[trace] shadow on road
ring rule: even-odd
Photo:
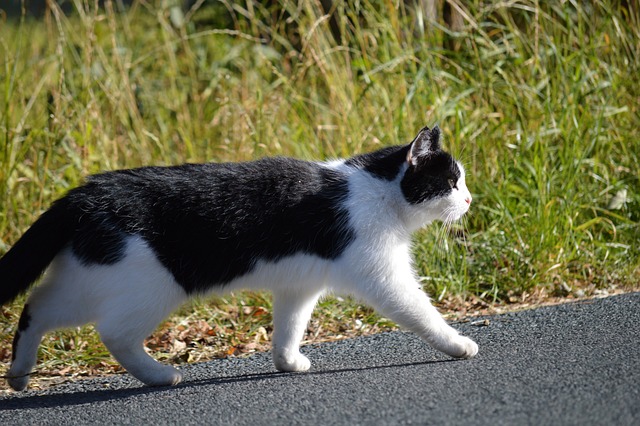
[[[82,391],[44,395],[37,395],[21,397],[17,393],[12,399],[0,401],[0,411],[6,411],[42,408],[50,408],[70,406],[123,399],[143,395],[167,392],[184,388],[191,388],[203,386],[214,386],[240,382],[247,382],[267,380],[280,380],[297,376],[304,376],[325,375],[372,370],[378,370],[425,365],[458,361],[454,359],[445,359],[419,362],[359,367],[306,372],[298,373],[270,372],[204,379],[183,382],[176,386],[168,386],[154,387],[142,386],[137,388],[113,389]]]

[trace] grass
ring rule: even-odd
[[[444,306],[454,299],[500,304],[548,295],[588,295],[614,288],[637,289],[640,276],[640,180],[638,176],[640,151],[640,13],[633,2],[606,1],[578,2],[525,0],[520,2],[454,2],[464,18],[464,27],[454,32],[441,21],[422,29],[402,2],[362,1],[336,2],[337,23],[343,35],[338,43],[318,3],[281,1],[271,9],[252,2],[219,2],[183,13],[142,0],[125,12],[116,11],[112,2],[97,10],[92,3],[74,0],[75,14],[66,17],[55,9],[41,20],[25,18],[0,23],[0,253],[7,250],[50,202],[81,182],[85,175],[106,169],[199,161],[247,160],[267,155],[289,155],[311,160],[347,156],[392,144],[407,143],[422,126],[438,123],[444,132],[446,147],[463,161],[474,198],[471,213],[460,226],[450,230],[436,224],[415,236],[416,266],[427,291]],[[263,349],[268,346],[271,306],[268,294],[241,293],[196,303],[172,316],[148,342],[160,357],[184,362]],[[43,343],[38,370],[52,373],[110,371],[118,369],[89,327],[49,334]],[[331,298],[321,304],[310,325],[309,340],[370,332],[393,327],[390,323],[354,301]],[[10,358],[10,341],[23,300],[4,307],[0,319],[0,358],[6,364]],[[618,193],[621,203],[611,203]]]

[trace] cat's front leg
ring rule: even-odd
[[[371,279],[360,281],[357,285],[356,293],[386,316],[401,326],[414,332],[433,347],[438,350],[456,358],[472,358],[478,353],[478,345],[472,340],[467,337],[459,335],[457,331],[446,323],[444,319],[432,304],[429,298],[420,287],[411,274],[404,274],[404,279],[382,280]]]
[[[300,353],[299,347],[314,307],[322,292],[308,292],[297,290],[279,290],[273,292],[273,318],[274,328],[272,340],[272,351],[275,367],[280,371],[292,372],[309,370],[311,364],[308,358]]]

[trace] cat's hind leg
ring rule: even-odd
[[[28,303],[23,309],[17,329],[14,337],[12,349],[12,359],[11,366],[6,375],[8,383],[12,389],[19,391],[23,390],[27,387],[30,377],[31,372],[37,360],[37,350],[44,333],[36,326],[32,326]]]
[[[104,306],[109,313],[98,320],[96,327],[104,344],[117,361],[132,375],[145,384],[153,386],[174,385],[181,381],[182,375],[178,370],[171,366],[162,364],[153,359],[144,349],[144,339],[152,333],[159,322],[169,314],[179,303],[178,301],[171,303],[164,303],[162,299],[168,295],[157,295],[149,294],[145,297],[134,295],[128,298],[119,298]],[[152,306],[157,304],[161,306]]]
[[[161,364],[145,352],[144,340],[153,332],[157,325],[187,298],[185,291],[176,283],[168,271],[164,268],[150,251],[145,252],[142,248],[141,253],[124,259],[117,269],[110,272],[109,287],[102,302],[99,306],[99,314],[95,324],[104,344],[118,362],[132,375],[145,384],[153,386],[175,385],[181,381],[183,375],[172,366]]]
[[[131,330],[122,330],[130,334],[126,336],[119,334],[112,329],[104,328],[101,333],[102,341],[117,361],[133,376],[145,384],[151,386],[168,386],[178,384],[182,379],[182,373],[172,366],[162,364],[158,362],[146,353],[143,344],[144,337],[140,334],[136,335],[131,335]],[[156,324],[148,329],[150,335]]]
[[[311,364],[308,358],[299,352],[299,347],[313,310],[322,292],[315,291],[293,290],[282,289],[273,292],[273,318],[274,328],[272,340],[272,351],[274,364],[279,371],[291,372],[308,370]]]
[[[45,276],[42,283],[34,289],[23,309],[13,341],[12,359],[11,366],[6,375],[9,385],[15,390],[24,390],[29,382],[31,372],[37,361],[37,350],[43,336],[46,332],[61,328],[84,325],[92,320],[91,312],[81,300],[82,295],[73,279],[75,268],[75,264],[68,253],[62,253],[52,264]]]

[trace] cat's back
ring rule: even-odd
[[[341,203],[348,197],[348,176],[343,171],[317,163],[283,157],[272,157],[249,162],[186,164],[166,167],[155,166],[112,171],[90,176],[85,184],[69,192],[66,198],[74,210],[80,213],[84,221],[107,223],[130,233],[149,234],[166,233],[174,229],[180,229],[193,235],[203,231],[207,236],[235,236],[243,234],[264,234],[266,229],[275,229],[313,221],[326,226],[342,209]]]
[[[341,173],[336,170],[328,169],[317,163],[283,157],[271,157],[247,162],[209,163],[190,163],[174,166],[152,166],[111,171],[89,176],[85,184],[71,191],[69,195],[75,200],[97,197],[107,197],[121,198],[129,195],[142,199],[150,197],[155,198],[186,197],[204,194],[211,197],[234,193],[236,198],[249,193],[253,196],[264,195],[273,195],[280,193],[293,195],[311,193],[319,191],[325,183],[330,184],[341,178]]]

